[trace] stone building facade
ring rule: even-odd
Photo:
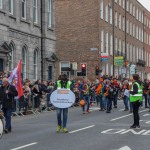
[[[0,0],[0,71],[10,71],[16,66],[21,58],[23,63],[22,68],[23,79],[27,78],[33,81],[38,79],[42,79],[46,80],[49,79],[51,80],[55,78],[54,68],[54,64],[57,58],[55,54],[55,42],[56,42],[54,25],[55,21],[54,14],[55,8],[54,10],[55,4],[53,0]]]
[[[124,76],[129,77],[131,74],[130,70],[130,66],[133,65],[136,67],[136,72],[144,79],[147,75],[145,68],[146,61],[145,56],[145,49],[144,38],[145,34],[144,29],[144,24],[145,14],[149,12],[136,0],[91,0],[68,0],[60,1],[62,0],[56,0],[56,35],[57,39],[56,46],[56,52],[58,57],[57,68],[57,73],[59,74],[64,72],[71,76],[71,75],[77,77],[77,72],[81,70],[81,64],[83,63],[87,64],[87,77],[92,80],[96,78],[95,72],[95,68],[98,66],[101,72],[100,76],[105,74],[115,76]],[[117,56],[123,56],[124,60],[124,64],[120,67],[114,65],[114,58]],[[100,57],[103,54],[108,54],[108,61],[101,61]],[[68,68],[72,69],[70,64],[75,64],[75,68],[74,75]],[[147,47],[147,51],[149,51]]]

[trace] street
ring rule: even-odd
[[[4,134],[0,142],[0,150],[20,150],[18,149],[27,150],[149,150],[150,148],[149,138],[150,134],[150,127],[149,129],[150,121],[150,114],[147,109],[143,108],[140,109],[141,129],[129,129],[130,125],[132,125],[133,121],[133,116],[129,112],[123,111],[124,107],[123,102],[119,100],[118,104],[118,108],[116,109],[113,108],[112,112],[109,115],[105,112],[98,111],[99,109],[95,104],[91,108],[91,113],[83,115],[80,107],[71,108],[69,109],[68,126],[69,133],[56,133],[57,122],[56,117],[56,111],[44,112],[40,114],[24,116],[25,117],[13,117],[12,122],[12,133]]]

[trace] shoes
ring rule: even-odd
[[[147,106],[145,106],[145,108],[150,108]]]
[[[106,113],[112,113],[110,111],[106,111]]]
[[[140,129],[140,125],[139,125],[135,127],[138,129]]]
[[[132,113],[131,109],[129,112],[130,113]]]
[[[104,109],[99,109],[99,111],[104,111]]]
[[[68,133],[68,132],[67,128],[63,128],[63,133]]]
[[[136,128],[136,125],[132,124],[134,125],[130,126],[130,128]]]
[[[10,131],[6,128],[5,127],[4,131],[6,134]]]
[[[88,113],[90,113],[90,110],[85,111]]]
[[[114,106],[114,108],[117,108],[117,106]]]
[[[123,111],[128,111],[130,109],[126,109]]]
[[[56,132],[60,132],[60,131],[62,127],[59,125],[58,124],[56,131]]]
[[[81,113],[84,114],[85,114],[85,112]]]

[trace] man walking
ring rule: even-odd
[[[6,133],[11,132],[12,128],[11,127],[11,118],[14,102],[14,97],[18,95],[18,93],[15,87],[14,86],[9,84],[8,79],[9,78],[3,78],[2,82],[2,86],[0,88],[0,101],[2,101],[2,108],[4,115],[6,123],[5,122],[5,127],[4,132]]]

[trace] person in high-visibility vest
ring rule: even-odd
[[[139,108],[141,104],[142,99],[143,101],[142,95],[142,91],[143,93],[141,83],[139,80],[139,76],[138,74],[134,74],[133,77],[133,82],[130,92],[130,101],[133,107],[133,112],[134,122],[132,126],[129,127],[132,128],[140,128],[139,119],[140,121],[139,112]]]
[[[57,108],[57,119],[58,125],[56,131],[56,132],[60,132],[61,128],[64,133],[65,133],[69,132],[68,131],[66,127],[67,126],[68,112],[68,108]],[[61,75],[61,79],[60,77],[59,79],[56,83],[55,87],[53,88],[56,89],[54,90],[63,88],[73,90],[73,86],[71,82],[71,80],[70,82],[67,78],[67,76],[68,75],[65,74]],[[63,122],[61,119],[61,115],[63,111]]]

